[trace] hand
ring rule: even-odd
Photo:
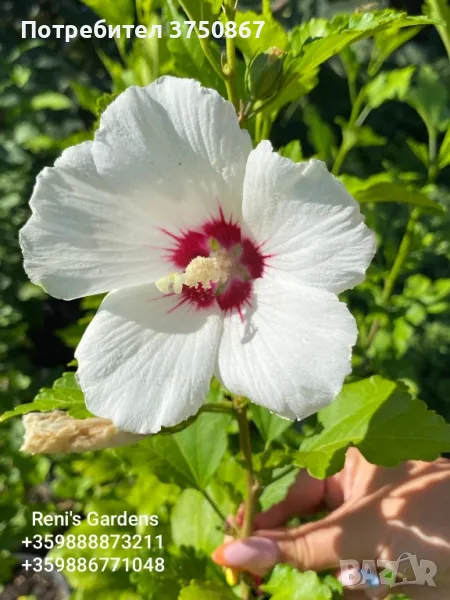
[[[254,535],[246,540],[227,542],[214,551],[213,558],[220,565],[244,570],[258,576],[265,575],[276,563],[288,563],[302,571],[311,570],[319,571],[339,568],[341,560],[353,559],[358,561],[382,559],[396,561],[406,552],[436,564],[438,573],[433,577],[437,587],[425,585],[404,585],[393,588],[392,592],[405,594],[414,600],[445,600],[450,598],[450,461],[442,458],[432,463],[411,461],[394,468],[382,468],[368,463],[356,449],[352,448],[347,453],[344,469],[338,474],[326,480],[316,480],[303,471],[282,502],[256,517]],[[385,586],[368,589],[347,588],[347,599],[357,600],[371,598],[384,599],[389,591]],[[324,509],[332,511],[325,518],[290,529],[281,527],[295,516],[306,516]],[[410,581],[415,578],[411,573],[405,573]]]

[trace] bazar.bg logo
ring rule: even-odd
[[[395,561],[391,561],[380,559],[376,560],[366,560],[361,563],[356,560],[344,560],[340,561],[340,578],[344,586],[377,586],[382,585],[392,587],[403,585],[427,585],[431,587],[437,587],[434,579],[437,573],[437,566],[433,561],[424,559],[418,559],[417,555],[409,553],[404,553]]]

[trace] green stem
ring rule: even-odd
[[[364,102],[365,98],[365,89],[363,86],[360,90],[352,106],[352,109],[349,121],[349,125],[354,125],[360,114],[363,107]]]
[[[420,216],[420,209],[415,207],[411,212],[398,252],[391,269],[385,282],[384,288],[381,300],[382,305],[386,305],[392,294],[396,282],[405,261],[406,261],[411,245],[416,224]]]
[[[272,15],[272,13],[271,0],[262,0],[262,15],[265,17],[271,17]]]
[[[239,428],[240,443],[242,456],[246,464],[246,496],[244,506],[244,517],[241,535],[244,539],[248,537],[252,534],[253,528],[253,520],[255,511],[256,489],[256,481],[254,476],[251,445],[250,430],[245,407],[240,407],[236,409]]]
[[[439,168],[437,164],[437,134],[435,129],[427,126],[428,134],[428,177],[431,183],[435,181],[439,173]]]
[[[361,88],[353,104],[348,124],[351,127],[355,125],[360,115],[363,108],[365,96],[365,92],[364,88]],[[336,176],[338,175],[341,169],[343,163],[348,153],[351,148],[342,140],[341,144],[336,155],[333,166],[331,170],[332,174]]]
[[[348,153],[349,149],[344,143],[341,143],[341,144],[336,155],[333,166],[331,170],[332,174],[336,176],[338,176],[342,165]]]
[[[256,116],[255,123],[255,142],[258,144],[263,138],[263,121],[264,117],[262,112],[258,112]]]
[[[357,97],[356,84],[355,79],[351,78],[347,72],[348,83],[349,97],[350,97],[351,105],[353,106],[355,102]]]
[[[200,408],[199,413],[209,412],[220,413],[226,413],[231,415],[236,416],[236,411],[231,403],[226,401],[217,402],[205,404]]]
[[[265,116],[263,112],[263,117],[261,135],[261,140],[269,140],[270,138],[271,131],[272,127],[272,123],[270,118],[267,114]]]
[[[416,225],[421,214],[419,208],[416,208],[411,211],[407,225],[394,262],[385,281],[380,303],[383,308],[386,308],[392,294],[396,282],[401,272],[403,266],[408,256],[412,241]],[[375,319],[369,332],[366,345],[367,349],[371,345],[380,327],[380,319]]]
[[[243,524],[240,533],[241,538],[247,538],[251,536],[253,531],[253,522],[256,511],[256,504],[258,492],[257,482],[254,476],[250,430],[247,414],[246,406],[242,399],[237,397],[234,402],[239,428],[239,432],[240,444],[242,456],[246,464],[246,491],[244,503],[244,515]],[[249,600],[251,597],[251,589],[242,579],[242,592],[243,600]]]
[[[237,113],[240,113],[240,104],[237,86],[237,67],[236,52],[235,39],[230,37],[226,37],[226,52],[227,60],[225,76],[225,83],[229,100],[234,106]],[[234,21],[236,12],[235,5],[235,0],[228,0],[225,4],[225,13],[228,21]]]

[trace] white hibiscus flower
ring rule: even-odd
[[[145,88],[132,87],[122,94],[105,110],[93,142],[86,142],[66,150],[52,168],[45,168],[38,178],[31,201],[33,214],[20,235],[28,276],[54,296],[66,300],[109,291],[76,351],[79,379],[88,407],[96,415],[111,419],[121,429],[137,433],[151,433],[176,424],[198,412],[215,374],[227,389],[290,419],[307,417],[333,400],[350,370],[351,349],[357,338],[355,320],[335,295],[361,282],[375,249],[374,236],[365,225],[357,203],[317,159],[297,164],[273,152],[270,142],[261,142],[254,151],[248,133],[240,128],[232,105],[215,92],[191,80],[164,77]]]

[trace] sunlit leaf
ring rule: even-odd
[[[292,425],[292,421],[280,417],[272,413],[268,409],[256,405],[252,405],[251,410],[252,417],[262,436],[265,441],[269,442],[275,439]]]
[[[282,156],[290,159],[294,162],[299,162],[303,160],[303,156],[301,142],[298,140],[293,140],[286,145],[278,149],[278,153]]]
[[[425,193],[417,189],[412,185],[406,182],[395,181],[390,173],[381,173],[383,174],[374,175],[363,180],[352,176],[344,175],[340,178],[350,193],[361,203],[378,202],[398,202],[411,205],[442,212],[443,208]]]
[[[121,25],[132,24],[134,21],[134,4],[133,0],[82,0],[82,2],[88,6],[103,19],[105,19],[107,24],[115,26],[116,25]]]
[[[423,65],[418,72],[416,80],[409,90],[405,97],[406,101],[417,111],[429,129],[440,131],[446,130],[450,120],[449,93],[438,74],[430,65]]]
[[[288,491],[295,481],[300,470],[293,468],[281,477],[266,487],[260,497],[260,502],[262,510],[266,511],[272,506],[280,502],[285,498]],[[285,467],[278,470],[279,471],[286,471]],[[277,470],[275,470],[273,475],[277,476]]]
[[[178,0],[180,5],[190,18],[194,21],[207,21],[211,23],[216,20],[218,15],[219,15],[222,4],[222,0]]]
[[[319,577],[315,572],[309,571],[302,573],[290,566],[286,565],[278,565],[275,568],[268,582],[262,586],[265,591],[271,594],[271,600],[332,600],[333,596],[333,592],[327,584],[321,581]]]
[[[406,460],[412,459],[430,461],[435,460],[441,453],[450,451],[450,427],[443,418],[427,408],[426,404],[412,397],[403,383],[390,381],[378,375],[355,383],[347,384],[333,403],[318,413],[319,422],[323,428],[321,432],[304,440],[295,456],[295,464],[306,467],[313,476],[320,478],[327,477],[343,468],[346,449],[351,445],[356,446],[370,462],[384,466],[393,467]]]
[[[368,83],[365,89],[368,105],[372,108],[376,108],[388,100],[403,100],[408,92],[412,77],[415,71],[415,66],[411,65],[402,69],[397,69],[387,72],[383,71]]]
[[[230,588],[218,583],[213,583],[205,581],[193,581],[190,585],[182,590],[177,600],[236,600],[236,596],[232,592]]]
[[[225,94],[223,81],[215,71],[206,58],[197,35],[194,30],[188,38],[187,33],[189,26],[185,23],[186,19],[177,9],[177,2],[174,0],[166,0],[165,14],[168,21],[179,23],[182,36],[175,38],[169,38],[167,41],[167,47],[171,55],[172,69],[172,73],[178,76],[195,78],[205,86],[217,89]],[[212,43],[208,46],[217,63],[220,64],[220,53],[216,44]],[[195,6],[200,4],[195,0]]]
[[[71,87],[76,96],[79,103],[81,107],[95,114],[97,110],[97,103],[102,94],[98,89],[82,84],[77,81],[71,81]]]
[[[386,138],[379,135],[368,126],[358,126],[350,124],[340,117],[335,119],[342,129],[342,144],[346,149],[348,151],[355,147],[360,147],[383,146],[386,142]]]
[[[208,555],[212,553],[215,548],[223,542],[225,524],[202,493],[194,489],[186,489],[181,494],[171,514],[172,540],[179,546],[192,546],[199,552],[203,552]],[[228,497],[224,489],[215,483],[207,489],[209,495],[221,509],[226,518],[235,507]]]
[[[236,38],[236,45],[243,54],[246,60],[249,61],[257,55],[271,48],[276,48],[280,50],[285,50],[287,43],[287,35],[284,29],[275,19],[263,16],[252,11],[243,12],[237,11],[235,19],[238,29],[244,23],[249,22],[247,24],[253,34],[246,38],[238,35]],[[252,25],[256,21],[265,21],[258,38],[255,36],[258,25]]]
[[[427,144],[419,142],[409,137],[406,141],[408,146],[417,158],[421,161],[423,165],[428,166],[429,162],[429,149]]]
[[[26,414],[32,412],[46,412],[56,410],[63,410],[68,412],[68,414],[75,418],[85,418],[92,416],[87,409],[85,403],[83,394],[76,380],[74,373],[69,372],[64,374],[61,378],[56,380],[52,388],[42,388],[32,403],[24,404],[19,405],[14,409],[3,414],[0,418],[0,423],[13,417]]]
[[[363,13],[354,13],[350,15],[338,15],[331,21],[323,37],[309,41],[302,46],[300,50],[298,68],[305,71],[312,70],[333,56],[339,53],[348,45],[360,40],[374,35],[384,30],[428,24],[432,22],[426,17],[418,16],[409,16],[405,13],[386,10]],[[295,38],[297,29],[294,28],[291,35]],[[300,28],[300,36],[305,37],[303,32]]]
[[[421,26],[412,26],[402,29],[394,27],[379,33],[374,36],[374,45],[368,70],[368,74],[373,77],[391,54],[400,47],[419,33],[422,28]]]
[[[443,169],[449,165],[450,165],[450,127],[449,127],[442,142],[439,152],[439,157],[438,157],[440,169]]]
[[[136,464],[146,464],[163,482],[173,482],[183,487],[191,487],[204,490],[216,471],[227,449],[228,440],[227,435],[227,429],[232,417],[225,414],[202,414],[184,430],[174,434],[152,436],[137,445],[126,449],[126,455]]]

